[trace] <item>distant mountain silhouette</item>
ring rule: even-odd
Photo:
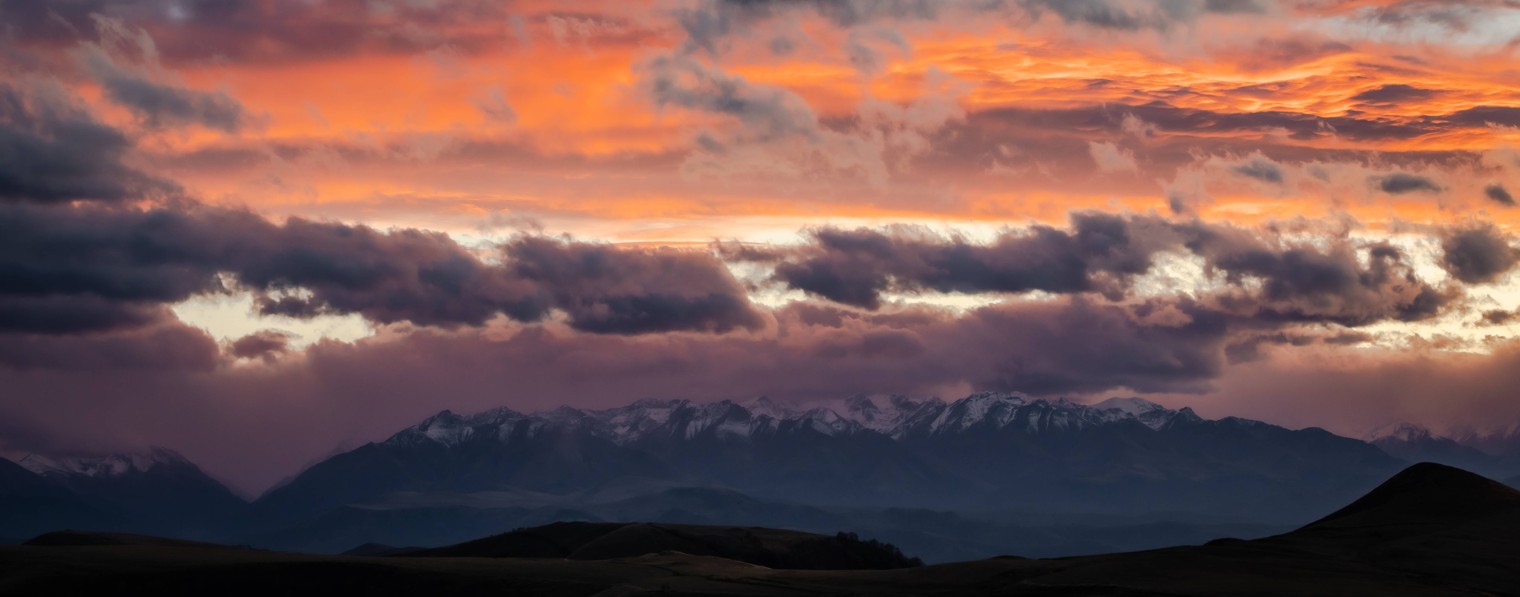
[[[147,547],[208,548],[221,548],[226,547],[217,544],[127,533],[72,531],[49,532],[27,540],[21,545],[37,547],[82,547],[86,546]]]
[[[1142,595],[1509,595],[1520,585],[1520,492],[1465,471],[1429,463],[1409,467],[1355,501],[1295,531],[1259,540],[1220,539],[1203,545],[1060,559],[999,558],[893,570],[831,570],[859,541],[769,529],[637,524],[563,524],[515,531],[449,547],[394,556],[318,556],[276,553],[107,534],[72,533],[43,536],[33,546],[0,547],[0,593],[36,595],[98,594],[128,586],[143,593],[242,595],[359,593],[378,596],[433,594],[634,595],[725,595],[780,596],[871,594],[914,596],[947,595],[1131,596]],[[802,557],[805,570],[779,569],[733,557]],[[829,547],[818,553],[794,548],[821,540]],[[368,552],[387,553],[385,546],[369,546]]]
[[[896,547],[842,532],[834,536],[766,528],[637,523],[604,523],[564,522],[510,532],[452,546],[403,552],[404,557],[560,558],[576,560],[599,560],[632,557],[655,553],[678,552],[692,555],[718,557],[781,569],[858,570],[907,568],[922,565],[919,560],[907,557]]]
[[[62,485],[35,473],[11,461],[0,458],[0,535],[10,538],[22,538],[58,528],[75,527],[104,528],[122,523],[120,514],[105,510]]]
[[[1520,473],[1520,453],[1488,453],[1474,446],[1496,447],[1481,442],[1489,437],[1468,435],[1462,440],[1438,435],[1423,427],[1406,423],[1401,423],[1376,432],[1371,437],[1370,442],[1392,456],[1411,462],[1433,462],[1455,467],[1493,477],[1505,477]],[[1472,446],[1462,441],[1474,442]]]
[[[740,523],[815,529],[829,528],[841,510],[894,509],[982,512],[1078,513],[1124,519],[1117,524],[1164,521],[1287,524],[1344,503],[1405,465],[1365,442],[1314,429],[1293,430],[1240,418],[1206,420],[1187,408],[1174,410],[1136,398],[1115,398],[1093,405],[984,392],[955,401],[855,397],[832,405],[793,410],[764,399],[742,403],[645,400],[614,409],[586,411],[565,407],[531,415],[500,408],[471,415],[442,412],[392,436],[322,461],[255,501],[244,539],[270,547],[338,551],[364,542],[433,545],[461,540],[486,524],[529,526],[560,520],[648,520],[710,524]],[[944,553],[992,553],[986,546],[1020,544],[977,540],[958,547],[926,526],[900,534],[903,544],[941,545]],[[1159,544],[1112,540],[1068,541],[1051,537],[1074,554]]]
[[[19,516],[40,516],[40,512],[66,505],[78,504],[84,512],[60,517],[56,525],[31,531],[36,532],[64,527],[101,529],[156,534],[199,539],[225,539],[227,527],[245,512],[248,504],[191,462],[172,450],[153,448],[143,452],[85,456],[73,455],[51,456],[34,454],[25,458],[17,465],[5,460],[0,467],[0,494],[19,488],[46,492],[48,499],[16,510]],[[1,528],[8,534],[16,532],[6,526]]]

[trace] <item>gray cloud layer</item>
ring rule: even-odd
[[[1207,270],[1220,273],[1233,289],[1208,297],[1218,308],[1268,322],[1324,322],[1355,326],[1386,320],[1420,320],[1435,316],[1454,297],[1453,291],[1434,288],[1416,276],[1400,250],[1385,244],[1357,247],[1343,240],[1325,248],[1272,241],[1242,228],[1194,221],[1174,222],[1150,216],[1125,216],[1097,213],[1074,213],[1070,232],[1037,225],[1026,232],[1007,233],[988,245],[899,231],[818,229],[807,246],[781,250],[729,249],[731,258],[773,263],[775,282],[839,303],[870,309],[881,308],[884,293],[953,292],[977,293],[1042,291],[1061,294],[1097,292],[1116,299],[1125,296],[1134,277],[1151,271],[1156,254],[1163,252],[1191,253],[1201,258]]]
[[[573,328],[609,334],[688,330],[721,332],[762,327],[763,321],[727,270],[707,253],[633,250],[537,237],[520,238],[501,247],[499,263],[486,262],[442,234],[405,229],[383,233],[367,227],[293,219],[280,226],[248,212],[201,206],[138,208],[82,205],[51,207],[0,205],[0,325],[10,330],[42,333],[101,332],[144,326],[161,314],[154,307],[204,293],[243,288],[262,293],[261,311],[299,317],[325,313],[356,313],[378,323],[408,322],[438,326],[480,325],[499,314],[522,321],[542,320],[553,310],[565,311]],[[231,276],[230,288],[219,274]]]
[[[62,89],[47,86],[25,89],[0,81],[0,202],[60,203],[76,200],[118,201],[161,192],[175,188],[172,183],[156,179],[129,166],[124,161],[132,145],[132,141],[119,131],[95,120]]]

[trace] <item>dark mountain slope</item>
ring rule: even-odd
[[[367,595],[469,594],[598,595],[736,595],[769,596],[838,595],[1196,595],[1512,595],[1520,583],[1520,494],[1483,478],[1444,466],[1424,464],[1411,467],[1351,504],[1293,532],[1261,540],[1217,540],[1205,545],[1096,556],[1037,560],[1009,557],[896,570],[780,570],[733,560],[669,552],[608,560],[481,557],[345,557],[296,555],[227,548],[107,545],[44,547],[0,547],[0,594],[73,595],[115,591],[129,581],[134,589],[161,594],[292,595],[360,592]],[[658,525],[558,525],[483,539],[453,547],[460,556],[575,554],[601,542],[624,553],[662,549],[691,540],[680,535],[674,540]],[[792,532],[749,529],[763,537],[792,536]],[[719,537],[745,529],[714,530]]]
[[[567,522],[519,530],[452,546],[407,552],[404,557],[459,557],[548,558],[582,560],[598,560],[633,557],[662,552],[679,552],[692,555],[717,557],[781,569],[849,570],[909,568],[920,565],[918,560],[906,557],[896,547],[843,533],[833,536],[757,527],[732,527],[676,524]]]
[[[0,458],[0,534],[13,538],[21,538],[56,529],[73,526],[80,527],[105,528],[120,523],[120,518],[89,503],[66,487],[6,459]]]
[[[113,514],[119,519],[103,526],[93,526],[87,521],[75,521],[66,526],[149,533],[199,539],[215,539],[224,537],[224,529],[233,518],[242,515],[248,504],[184,457],[170,450],[155,447],[145,453],[79,457],[50,457],[35,455],[27,457],[21,464],[99,510]]]

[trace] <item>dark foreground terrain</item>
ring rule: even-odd
[[[670,550],[676,544],[749,558],[803,555],[794,547],[816,540],[847,539],[778,531],[693,527],[662,529],[654,525],[587,525],[517,531],[447,548],[366,556],[312,556],[127,536],[59,532],[38,537],[24,546],[0,548],[0,595],[82,595],[107,593],[252,595],[295,594],[433,595],[444,594],[597,595],[834,595],[867,594],[924,595],[1272,595],[1276,594],[1383,595],[1515,594],[1520,591],[1520,492],[1459,469],[1424,463],[1405,470],[1349,506],[1290,533],[1252,541],[1221,539],[1203,545],[1086,557],[1034,560],[1011,557],[931,566],[881,570],[807,570],[772,568],[733,559]],[[605,553],[574,553],[599,541],[609,548]],[[855,541],[850,549],[879,550],[882,545]],[[633,556],[643,542],[654,552]],[[546,558],[496,557],[524,555],[556,555]],[[723,551],[747,545],[745,554]],[[387,553],[384,547],[369,546],[372,553]],[[807,562],[786,561],[795,567],[810,567]],[[673,539],[670,532],[696,534]]]

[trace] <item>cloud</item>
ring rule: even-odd
[[[1147,271],[1152,256],[1169,245],[1154,221],[1094,213],[1074,214],[1071,233],[1038,225],[1021,234],[1005,234],[991,245],[976,245],[959,238],[946,239],[909,229],[893,233],[866,229],[846,230],[827,228],[812,231],[812,243],[775,266],[774,278],[791,288],[845,304],[874,309],[879,307],[882,292],[916,293],[924,291],[977,293],[986,292],[1016,293],[1037,290],[1060,293],[1122,289],[1124,278]]]
[[[1493,183],[1485,186],[1484,193],[1487,198],[1499,204],[1511,207],[1515,205],[1515,200],[1508,190],[1501,183]]]
[[[137,370],[210,372],[216,367],[220,349],[215,341],[203,331],[162,317],[158,323],[146,327],[101,333],[61,335],[0,330],[0,370],[51,370],[73,375],[86,376],[113,370]]]
[[[762,328],[766,322],[750,304],[744,290],[718,259],[705,252],[666,250],[624,250],[605,245],[562,242],[541,237],[522,237],[504,246],[504,268],[518,278],[538,286],[548,295],[554,306],[568,313],[574,328],[597,333],[630,334],[683,330],[722,333],[738,329]]]
[[[1482,224],[1448,231],[1442,242],[1443,255],[1440,264],[1455,278],[1469,284],[1477,284],[1493,282],[1520,262],[1520,252],[1511,245],[1509,237],[1490,224]]]
[[[262,330],[244,336],[232,341],[229,345],[227,351],[230,356],[241,359],[261,359],[267,362],[272,362],[281,355],[289,351],[290,334],[276,330]]]
[[[245,127],[249,119],[241,103],[225,93],[200,91],[157,82],[118,65],[100,48],[92,48],[85,54],[88,69],[111,101],[128,109],[140,119],[145,126],[152,128],[191,125],[197,125],[230,133],[236,133]]]
[[[1200,296],[1199,301],[1225,313],[1266,326],[1310,322],[1358,326],[1387,320],[1414,321],[1432,318],[1453,299],[1452,290],[1437,289],[1420,279],[1398,249],[1382,243],[1360,248],[1342,240],[1320,246],[1282,242],[1247,229],[1198,221],[1173,222],[1150,216],[1126,216],[1098,213],[1075,213],[1069,232],[1040,225],[1002,235],[989,245],[973,244],[959,238],[944,238],[916,229],[879,230],[822,228],[812,232],[811,242],[801,248],[767,251],[742,247],[725,249],[730,259],[774,263],[772,279],[790,288],[843,304],[870,309],[881,309],[883,294],[924,292],[1021,293],[1035,290],[1059,294],[1099,293],[1115,299],[1129,295],[1133,278],[1148,273],[1159,253],[1193,254],[1200,258],[1206,269],[1222,275],[1226,289]]]
[[[1275,184],[1282,184],[1284,180],[1282,169],[1278,164],[1263,156],[1258,155],[1231,168],[1235,173],[1264,182]]]
[[[1397,172],[1392,174],[1374,177],[1372,179],[1383,192],[1396,195],[1409,193],[1418,191],[1423,192],[1438,192],[1442,190],[1441,186],[1426,177],[1401,172]]]
[[[1269,243],[1236,227],[1183,224],[1189,249],[1204,259],[1207,268],[1224,273],[1227,281],[1238,288],[1247,288],[1252,280],[1259,281],[1259,288],[1251,292],[1231,291],[1217,297],[1222,307],[1260,322],[1322,322],[1356,327],[1385,320],[1418,321],[1435,317],[1452,298],[1450,292],[1437,289],[1420,280],[1399,249],[1385,244],[1375,244],[1360,250],[1345,241],[1336,241],[1323,248],[1308,244]]]
[[[1139,168],[1132,153],[1119,147],[1115,143],[1107,142],[1089,142],[1088,147],[1090,155],[1100,171],[1104,173],[1125,171],[1138,172]]]
[[[202,62],[211,57],[239,64],[272,64],[339,59],[362,54],[415,55],[445,45],[460,52],[473,53],[501,46],[501,29],[479,26],[483,23],[508,23],[513,5],[473,0],[434,0],[426,2],[368,2],[360,0],[285,3],[275,9],[261,2],[238,0],[167,3],[154,0],[68,0],[70,1],[5,2],[5,15],[11,37],[21,46],[46,48],[105,38],[98,25],[103,18],[153,32],[156,49],[168,65]]]
[[[0,202],[65,203],[78,200],[119,201],[172,192],[177,186],[129,167],[125,161],[133,143],[123,133],[94,119],[72,95],[55,85],[41,83],[23,87],[0,81]]]
[[[724,117],[726,125],[699,131],[694,140],[695,147],[683,165],[684,173],[730,179],[748,177],[800,179],[813,175],[854,177],[879,187],[886,184],[893,170],[931,149],[928,136],[965,116],[957,101],[959,91],[952,76],[932,69],[925,75],[923,93],[914,100],[901,104],[868,97],[861,101],[852,120],[831,126],[825,123],[803,97],[792,90],[776,85],[756,83],[685,55],[668,53],[657,55],[640,66],[640,87],[657,108],[673,108]]]
[[[775,334],[633,336],[578,333],[556,325],[454,330],[427,329],[354,343],[318,342],[301,359],[280,359],[268,367],[190,375],[170,371],[112,370],[75,378],[36,370],[0,370],[0,380],[11,399],[0,402],[0,419],[12,429],[0,438],[9,449],[39,449],[42,444],[14,445],[18,438],[43,438],[66,446],[94,436],[93,442],[127,443],[146,437],[179,450],[211,469],[253,486],[266,486],[308,460],[328,452],[337,438],[377,439],[443,408],[470,410],[506,405],[527,411],[561,406],[610,407],[648,396],[706,400],[767,395],[809,399],[882,392],[951,396],[970,389],[1019,390],[1053,395],[1121,386],[1170,391],[1201,391],[1225,364],[1220,348],[1229,328],[1209,313],[1195,313],[1188,324],[1147,325],[1139,312],[1159,307],[1126,307],[1063,299],[983,308],[959,317],[931,309],[874,314],[803,303],[777,310]],[[274,434],[281,445],[253,452],[236,447]]]
[[[629,249],[526,236],[503,245],[500,263],[487,263],[443,234],[404,229],[381,232],[368,227],[293,219],[277,225],[249,212],[185,203],[176,207],[38,206],[0,206],[0,330],[55,333],[105,332],[144,326],[163,319],[160,307],[198,295],[242,288],[261,294],[257,305],[262,313],[306,317],[322,313],[356,313],[376,323],[410,322],[418,325],[478,326],[501,314],[522,321],[539,321],[557,309],[567,314],[571,326],[588,331],[629,334],[684,330],[722,332],[763,327],[764,321],[751,306],[741,286],[715,258],[702,252]]]
[[[1316,426],[1354,437],[1391,423],[1415,421],[1440,433],[1504,430],[1520,418],[1520,407],[1513,398],[1513,389],[1520,380],[1520,344],[1505,339],[1494,346],[1491,354],[1480,354],[1413,350],[1391,354],[1382,351],[1338,350],[1333,347],[1311,347],[1230,369],[1217,380],[1218,391],[1207,401],[1191,401],[1204,416],[1221,416],[1226,413],[1272,421],[1289,426]]]
[[[1501,325],[1509,322],[1520,316],[1520,312],[1505,310],[1489,310],[1482,313],[1481,322],[1487,325]]]
[[[493,87],[483,95],[476,98],[474,102],[477,109],[490,121],[503,124],[513,124],[517,122],[518,116],[515,110],[506,100],[502,91],[499,87]]]
[[[1466,109],[1447,115],[1434,118],[1436,119],[1468,127],[1483,128],[1494,126],[1520,127],[1520,107],[1506,106],[1480,106]]]
[[[716,113],[732,117],[743,125],[746,140],[762,141],[795,135],[813,139],[817,137],[819,128],[818,118],[806,101],[798,95],[781,87],[756,84],[683,56],[667,54],[655,57],[643,66],[647,92],[657,107],[675,106],[681,108]]]
[[[1266,8],[1257,0],[1174,0],[1135,1],[1109,0],[1021,0],[1021,4],[1037,18],[1046,11],[1052,12],[1065,22],[1083,24],[1105,29],[1122,30],[1152,29],[1165,31],[1175,26],[1194,22],[1198,17],[1210,13],[1225,14],[1264,13]]]
[[[1228,361],[1232,364],[1253,362],[1268,358],[1264,348],[1271,346],[1285,346],[1302,347],[1318,345],[1340,346],[1357,344],[1374,340],[1374,335],[1356,332],[1342,332],[1329,335],[1297,332],[1276,331],[1267,333],[1248,335],[1243,339],[1235,340],[1224,348]]]
[[[1419,88],[1404,84],[1387,84],[1356,94],[1352,99],[1356,101],[1383,104],[1401,104],[1406,102],[1427,100],[1435,96],[1437,92],[1431,90]]]

